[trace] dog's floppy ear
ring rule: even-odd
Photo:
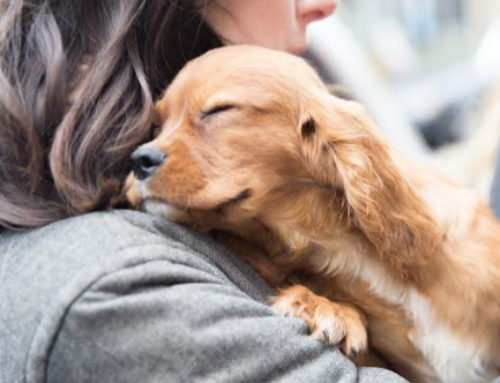
[[[391,263],[402,277],[406,277],[408,267],[423,266],[428,258],[434,255],[437,247],[442,240],[436,223],[429,213],[427,207],[417,194],[403,173],[399,170],[390,154],[388,146],[378,134],[374,125],[361,106],[356,103],[339,99],[326,94],[310,99],[300,122],[300,134],[303,141],[304,154],[309,165],[309,171],[317,181],[340,192],[339,207],[347,221],[359,229],[374,246],[380,256]]]

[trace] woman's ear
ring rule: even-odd
[[[356,103],[339,99],[329,95],[324,95],[309,103],[300,123],[300,135],[303,142],[304,154],[309,165],[309,170],[316,180],[336,190],[341,190],[342,198],[339,208],[344,210],[342,216],[346,217],[346,224],[352,224],[361,231],[372,244],[382,258],[392,264],[402,277],[407,277],[405,270],[416,265],[423,266],[428,258],[433,256],[442,239],[436,223],[429,213],[426,206],[395,162],[390,153],[388,144],[379,136],[374,125],[362,107]]]

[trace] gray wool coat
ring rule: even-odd
[[[183,227],[143,213],[124,210],[116,210],[79,216],[26,232],[0,232],[0,383],[50,383],[119,382],[123,383],[176,382],[332,382],[403,383],[403,379],[385,370],[364,368],[358,369],[335,348],[327,347],[308,336],[306,326],[297,319],[277,317],[265,303],[267,296],[273,293],[249,267],[217,244]]]

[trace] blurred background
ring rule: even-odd
[[[311,27],[309,36],[311,49],[308,55],[327,82],[338,84],[353,98],[365,104],[388,137],[405,152],[433,163],[458,182],[474,189],[488,200],[500,134],[500,0],[341,0],[336,15]]]

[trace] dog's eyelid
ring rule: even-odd
[[[202,119],[204,119],[210,116],[227,111],[233,109],[237,108],[237,106],[233,104],[225,103],[226,104],[221,104],[211,107],[206,110],[201,112],[200,117]]]

